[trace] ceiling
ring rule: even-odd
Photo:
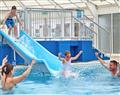
[[[0,10],[7,10],[11,9],[11,6],[16,5],[19,10],[26,8],[48,8],[52,9],[50,8],[63,9],[72,9],[85,8],[87,7],[87,3],[90,3],[96,6],[97,7],[105,6],[107,5],[112,6],[116,6],[120,7],[120,0],[0,0]]]

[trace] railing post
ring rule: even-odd
[[[70,38],[74,37],[74,21],[73,16],[73,12],[71,10],[71,20],[70,27],[71,25],[70,32]]]
[[[98,48],[99,47],[98,36],[99,36],[98,33],[98,26],[94,26],[96,27],[94,28],[97,34],[95,38],[94,36],[94,44],[95,42],[94,47]],[[97,15],[94,20],[98,25],[98,15]]]
[[[13,53],[14,59],[15,60],[11,63],[14,65],[16,65],[16,53],[14,49],[13,50],[14,55]]]
[[[64,35],[64,31],[65,33],[64,28],[65,22],[64,15],[64,11],[62,11],[61,14],[61,23],[62,25],[61,26],[62,30],[61,28],[62,32],[61,30],[62,34],[61,36],[63,39]]]

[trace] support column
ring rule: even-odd
[[[110,48],[111,46],[110,51],[112,54],[113,52],[113,14],[111,14],[111,31],[110,35],[111,33],[111,38],[112,40],[110,42]]]

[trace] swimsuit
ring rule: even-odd
[[[65,71],[69,71],[71,68],[71,58],[70,60],[65,62],[63,65],[63,70]]]
[[[6,26],[7,24],[7,28],[13,27],[11,28],[13,28],[15,24],[15,23],[12,17],[8,17],[6,21],[5,22]]]

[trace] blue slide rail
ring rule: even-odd
[[[41,65],[41,69],[40,67],[42,73],[48,73],[54,76],[55,75],[57,74],[55,73],[59,73],[62,69],[62,64],[60,60],[57,58],[59,57],[57,57],[51,53],[41,45],[30,37],[31,36],[28,36],[24,30],[21,30],[20,32],[20,36],[18,41],[16,41],[4,32],[1,29],[0,31],[0,35],[6,40],[7,44],[19,54],[25,61],[25,63],[29,64],[32,60],[33,59],[35,59],[37,63],[39,63]]]

